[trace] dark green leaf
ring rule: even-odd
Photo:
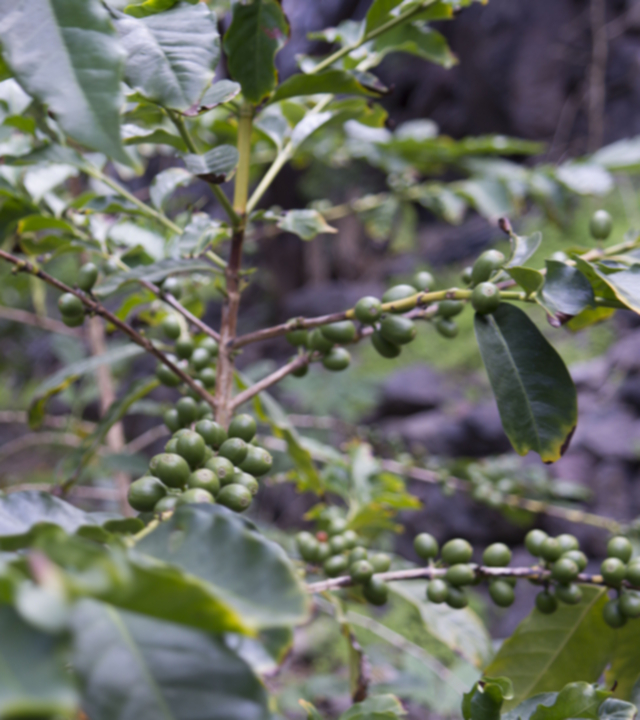
[[[594,308],[588,307],[579,314],[571,319],[566,325],[571,331],[578,331],[603,321],[609,318],[616,312],[616,308],[604,307],[596,307]]]
[[[244,97],[253,104],[258,104],[275,88],[278,76],[274,57],[289,35],[289,25],[278,0],[253,0],[247,3],[236,3],[233,7],[232,22],[224,38],[224,49],[227,56],[229,71],[232,79],[240,83]]]
[[[162,129],[157,129],[140,134],[143,129],[130,126],[124,126],[125,138],[124,145],[151,144],[162,144],[171,146],[181,152],[187,152],[187,147],[183,140],[177,135],[168,132]],[[134,134],[125,134],[130,130],[135,130]]]
[[[143,353],[144,349],[134,343],[130,343],[115,347],[100,355],[90,357],[66,366],[45,380],[35,391],[29,407],[29,423],[31,428],[37,428],[41,423],[44,417],[45,405],[48,399],[54,395],[64,390],[77,379],[84,374],[91,372],[104,365],[111,365],[131,358]]]
[[[416,22],[414,23],[403,23],[384,33],[375,40],[374,47],[381,61],[388,54],[395,52],[404,52],[436,64],[448,69],[454,66],[459,61],[450,49],[446,39],[442,34],[426,25]]]
[[[500,711],[505,699],[513,698],[513,687],[511,682],[508,678],[502,677],[496,678],[484,677],[474,685],[470,692],[466,693],[463,698],[462,709],[464,720],[500,720]]]
[[[210,86],[195,107],[185,112],[184,115],[193,116],[208,111],[219,105],[229,102],[241,92],[241,87],[238,83],[223,79]]]
[[[631,700],[633,688],[640,676],[640,629],[636,623],[630,622],[614,634],[613,649],[610,667],[606,671],[607,686],[614,687],[614,695],[624,700]]]
[[[585,718],[595,720],[598,716],[598,709],[606,699],[610,696],[609,692],[599,690],[591,684],[586,682],[574,682],[565,686],[557,695],[552,705],[541,704],[531,716],[531,720],[565,720],[569,718]]]
[[[640,314],[640,265],[633,265],[628,269],[617,272],[609,273],[605,272],[601,266],[591,266],[599,279],[614,293],[615,297],[624,305],[635,312]]]
[[[175,6],[181,0],[145,0],[142,3],[129,5],[125,7],[125,12],[131,16],[140,18],[169,10]],[[185,0],[193,5],[200,0]]]
[[[508,675],[514,684],[515,692],[513,700],[508,702],[508,707],[513,707],[526,698],[542,692],[559,691],[570,682],[582,681],[591,682],[597,681],[610,657],[615,633],[603,620],[602,609],[608,598],[605,590],[601,588],[582,586],[583,600],[578,606],[561,605],[554,614],[544,615],[535,610],[520,624],[512,636],[505,641],[485,672],[491,676]]]
[[[494,314],[484,315],[475,314],[475,330],[481,353],[498,406],[503,426],[516,452],[523,456],[532,450],[538,452],[544,462],[555,462],[565,452],[577,423],[577,394],[571,377],[562,359],[524,312],[512,305],[502,302]]]
[[[226,182],[230,177],[237,165],[238,161],[238,152],[235,146],[229,145],[219,145],[203,155],[186,155],[184,159],[187,170],[192,174],[212,184],[220,184]]]
[[[178,273],[207,272],[215,272],[215,268],[210,264],[200,260],[174,259],[165,259],[149,265],[140,266],[129,271],[115,273],[104,278],[103,282],[94,289],[95,296],[99,298],[105,298],[117,291],[129,283],[145,281],[157,284],[170,275]]]
[[[613,698],[608,698],[603,702],[598,711],[598,716],[600,720],[634,720],[638,711],[634,704]]]
[[[308,720],[324,720],[320,714],[313,704],[302,699],[298,700],[300,705],[305,712]]]
[[[29,3],[4,3],[0,9],[0,35],[6,59],[16,78],[28,93],[47,105],[65,132],[79,142],[127,164],[131,162],[121,146],[119,115],[121,100],[120,84],[123,66],[123,56],[121,48],[106,11],[99,0],[35,0]]]
[[[50,216],[40,215],[29,215],[18,222],[17,233],[38,232],[44,230],[59,230],[64,232],[73,233],[75,229],[69,223],[64,220]]]
[[[136,553],[153,557],[178,566],[194,577],[200,578],[221,598],[238,612],[246,624],[256,629],[278,627],[303,622],[308,612],[308,599],[284,551],[275,543],[258,534],[246,521],[223,507],[213,506],[184,506],[174,513],[173,517],[141,540],[136,547]]]
[[[534,293],[540,289],[545,280],[543,274],[538,271],[531,268],[515,266],[517,267],[508,267],[507,271],[512,278],[528,293]]]
[[[529,236],[510,235],[511,255],[507,267],[515,267],[524,265],[535,253],[539,247],[542,241],[542,232],[536,232]]]
[[[312,209],[299,209],[286,211],[283,217],[279,220],[277,224],[280,229],[297,235],[302,239],[307,241],[311,240],[319,234],[328,233],[334,234],[338,231],[328,224],[321,214],[317,211]]]
[[[125,74],[128,83],[148,99],[166,107],[179,110],[186,110],[194,105],[211,82],[220,55],[219,38],[215,16],[203,2],[192,5],[180,3],[170,10],[138,19],[119,13],[114,22],[127,54]]]
[[[195,213],[192,217],[190,222],[186,227],[183,234],[179,238],[178,242],[179,250],[179,254],[184,257],[197,257],[203,253],[212,243],[216,244],[221,241],[229,238],[230,233],[230,229],[225,225],[219,221],[211,218],[205,213]]]
[[[392,19],[391,12],[404,1],[402,0],[374,0],[367,12],[364,32],[369,33]]]
[[[0,604],[0,636],[2,640],[0,647],[0,718],[45,718],[52,717],[77,718],[79,701],[72,677],[67,668],[67,650],[65,642],[58,636],[41,632],[26,624],[11,606]]]
[[[553,315],[560,313],[571,316],[577,315],[585,309],[593,304],[594,300],[593,290],[589,281],[581,271],[563,262],[546,259],[545,263],[547,271],[542,289],[539,294],[539,302]]]
[[[162,718],[166,720],[194,720],[205,717],[209,720],[268,720],[267,697],[264,687],[245,662],[225,646],[221,638],[173,624],[147,618],[90,601],[84,601],[78,607],[75,620],[75,656],[74,660],[83,688],[84,710],[92,720],[139,720],[143,718]]]
[[[373,97],[379,97],[387,91],[374,76],[363,73],[356,75],[346,71],[334,69],[315,74],[307,75],[302,73],[291,76],[278,87],[271,98],[271,102],[276,102],[286,98],[323,93],[362,95]]]
[[[393,720],[407,714],[397,697],[391,694],[374,696],[368,698],[362,702],[354,704],[351,708],[341,715],[339,720]]]
[[[163,171],[157,174],[152,181],[149,192],[151,200],[154,206],[159,209],[163,209],[165,203],[177,188],[190,184],[193,180],[192,174],[182,168],[174,167]]]

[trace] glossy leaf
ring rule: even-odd
[[[131,16],[140,18],[155,14],[155,13],[164,12],[172,8],[181,1],[179,0],[146,0],[140,4],[133,4],[125,7],[125,12]],[[192,5],[200,0],[184,0]]]
[[[542,241],[542,232],[536,232],[529,236],[510,235],[511,253],[507,268],[522,266],[533,256],[538,249]]]
[[[291,76],[280,85],[271,97],[271,102],[275,102],[292,97],[325,93],[336,94],[364,95],[370,97],[379,97],[387,91],[374,76],[364,73],[355,74],[342,70],[332,69],[320,73],[309,75],[301,73]]]
[[[220,184],[226,182],[230,177],[237,165],[238,161],[238,151],[234,146],[228,145],[221,145],[214,148],[203,155],[186,155],[184,159],[187,170],[192,174],[212,184]]]
[[[238,3],[234,4],[231,24],[224,38],[224,48],[227,58],[230,77],[241,85],[244,98],[257,105],[275,88],[278,77],[274,56],[289,36],[289,24],[278,0],[252,0],[247,3]]]
[[[106,277],[93,291],[97,298],[106,298],[130,283],[144,281],[155,283],[159,283],[169,276],[178,273],[205,272],[214,272],[212,265],[201,260],[173,259],[165,259],[149,265],[138,266],[132,270],[115,273]]]
[[[614,695],[624,700],[631,700],[633,697],[632,693],[634,686],[640,677],[640,630],[637,623],[630,622],[614,635],[611,663],[606,672],[607,685],[614,688]]]
[[[241,86],[237,83],[226,79],[222,79],[210,86],[194,107],[184,113],[185,115],[192,116],[205,112],[230,101],[236,97],[241,91]]]
[[[544,275],[538,271],[531,268],[516,266],[514,267],[508,267],[507,270],[508,274],[528,293],[534,293],[539,290],[545,281]]]
[[[608,698],[603,702],[598,711],[598,716],[599,720],[634,720],[638,713],[638,710],[635,704],[623,701],[616,698]]]
[[[90,357],[68,365],[52,375],[35,390],[30,404],[28,413],[30,428],[37,428],[44,418],[45,406],[48,399],[67,388],[72,383],[83,375],[93,371],[104,365],[112,365],[144,353],[144,349],[134,343],[129,343],[113,347],[102,354]]]
[[[29,3],[4,3],[0,9],[0,36],[6,59],[18,81],[29,94],[48,106],[64,131],[77,141],[124,163],[130,162],[121,145],[119,115],[121,100],[120,86],[124,57],[108,14],[99,0],[34,0]]]
[[[159,209],[163,209],[166,202],[177,188],[190,184],[193,180],[192,174],[182,168],[174,167],[163,171],[157,174],[152,181],[149,191],[151,200],[154,206]]]
[[[388,22],[392,17],[391,12],[404,1],[402,0],[374,0],[369,8],[367,12],[364,30],[365,33],[369,33]]]
[[[463,696],[462,711],[464,720],[500,720],[500,711],[505,699],[513,698],[513,686],[510,680],[504,677],[495,678],[483,677],[479,682],[475,683],[471,690]]]
[[[578,681],[595,682],[600,676],[610,656],[615,632],[603,621],[602,608],[608,599],[605,589],[583,586],[583,599],[580,604],[571,606],[561,604],[556,612],[550,615],[544,615],[535,610],[522,621],[512,636],[505,641],[494,659],[485,670],[486,674],[493,676],[508,675],[514,684],[514,698],[506,704],[512,708],[526,698],[542,692],[559,691],[568,683]]]
[[[608,319],[616,312],[616,308],[602,307],[588,307],[576,316],[570,319],[566,325],[571,331],[578,331]]]
[[[79,710],[79,700],[72,677],[67,668],[67,650],[65,641],[58,636],[38,631],[23,621],[12,607],[0,604],[0,668],[0,718],[36,718],[53,717],[76,718]]]
[[[592,684],[585,682],[576,682],[566,685],[557,695],[552,705],[541,704],[531,716],[531,720],[566,720],[566,718],[590,718],[595,720],[598,716],[598,711],[603,702],[609,697],[610,693],[596,688]]]
[[[308,241],[313,239],[319,234],[328,233],[333,234],[338,231],[328,224],[321,214],[317,211],[312,209],[287,210],[283,217],[278,221],[277,225],[280,229],[297,235],[302,239]]]
[[[563,262],[552,260],[545,260],[546,274],[544,284],[539,294],[539,302],[553,315],[560,313],[571,316],[577,315],[585,309],[593,304],[594,300],[593,290],[588,280],[578,269]]]
[[[388,694],[369,697],[362,702],[356,703],[344,713],[340,716],[339,720],[392,720],[407,714],[402,705],[396,696]]]
[[[174,513],[173,517],[141,540],[136,547],[136,553],[156,558],[180,567],[186,572],[208,584],[215,593],[238,612],[246,624],[257,629],[278,627],[299,623],[305,619],[308,609],[308,600],[292,566],[280,546],[257,533],[250,524],[225,508],[214,506],[185,506]],[[211,551],[223,548],[224,552]]]
[[[533,449],[546,462],[553,462],[559,459],[567,448],[577,422],[577,394],[571,377],[562,359],[524,312],[512,305],[503,302],[493,314],[485,315],[475,314],[475,330],[480,350],[498,406],[503,427],[516,452],[523,456]]]
[[[592,266],[593,270],[597,276],[614,294],[617,299],[627,307],[637,313],[640,313],[640,265],[633,265],[628,269],[617,272],[608,273],[598,266]]]
[[[204,213],[194,213],[189,223],[185,228],[184,233],[179,237],[178,242],[179,254],[183,257],[196,257],[202,254],[212,243],[216,244],[221,241],[229,238],[230,233],[230,229],[220,221],[213,219]]]
[[[420,23],[408,22],[397,26],[379,36],[374,43],[375,50],[381,60],[388,54],[395,52],[402,52],[413,55],[448,69],[457,64],[458,60],[450,49],[446,39],[442,34],[430,27]]]
[[[226,646],[221,638],[177,625],[118,610],[110,606],[85,600],[77,609],[75,621],[75,650],[74,663],[82,684],[85,711],[92,720],[148,720],[161,717],[167,720],[192,720],[205,717],[211,720],[267,720],[269,716],[265,689],[246,663]]]
[[[166,107],[178,110],[186,110],[195,104],[210,83],[220,55],[219,40],[215,16],[203,2],[192,5],[180,3],[170,10],[138,19],[119,13],[114,21],[127,55],[125,74],[128,84],[150,100]]]
[[[179,151],[186,153],[188,150],[185,143],[179,136],[160,128],[149,131],[145,131],[141,128],[133,127],[128,125],[123,126],[124,140],[124,145],[154,144],[167,145],[173,147]]]

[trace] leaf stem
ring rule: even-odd
[[[237,145],[239,156],[234,192],[233,209],[239,216],[244,216],[247,211],[249,211],[247,204],[250,175],[251,143],[252,126],[254,109],[251,103],[245,101],[241,106],[238,124],[238,143]]]
[[[310,356],[307,352],[297,356],[288,363],[240,393],[233,399],[232,406],[235,409],[250,399],[264,390],[280,381],[285,377],[298,369],[303,367],[310,362]]]

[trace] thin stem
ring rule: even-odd
[[[252,127],[254,107],[248,102],[244,102],[241,106],[238,127],[238,146],[239,159],[236,176],[233,205],[234,211],[240,216],[244,216],[247,211],[251,211],[247,208],[248,191],[250,176],[251,142]]]
[[[283,378],[308,364],[310,360],[309,354],[305,353],[298,356],[288,363],[237,395],[233,400],[232,405],[234,409],[238,407],[267,388],[281,381]]]
[[[0,249],[0,258],[14,265],[17,272],[25,272],[36,277],[63,292],[72,294],[79,298],[90,313],[99,315],[107,320],[125,334],[135,343],[154,356],[192,389],[204,400],[214,408],[216,403],[215,399],[191,377],[177,366],[147,338],[143,336],[130,326],[125,323],[99,303],[80,291],[70,287],[30,263]]]
[[[4,307],[0,307],[0,320],[6,320],[36,327],[53,332],[66,335],[73,337],[81,337],[81,332],[76,328],[72,328],[67,326],[62,322],[49,317],[45,317],[23,310]]]

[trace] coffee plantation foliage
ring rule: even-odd
[[[613,186],[612,172],[636,171],[640,144],[632,139],[556,166],[523,160],[544,150],[536,143],[496,135],[452,140],[423,118],[390,128],[376,68],[390,53],[405,53],[449,68],[457,61],[433,21],[454,20],[470,0],[373,0],[365,18],[313,33],[325,54],[299,57],[299,73],[279,79],[275,59],[292,31],[278,0],[244,0],[234,3],[152,0],[126,5],[115,0],[33,0],[0,6],[2,153],[0,188],[4,305],[27,303],[36,309],[12,317],[78,341],[86,330],[94,337],[91,355],[72,358],[31,391],[27,420],[34,433],[59,428],[75,439],[45,489],[9,489],[0,498],[0,717],[110,719],[325,717],[310,701],[319,694],[286,667],[295,633],[318,625],[316,655],[344,650],[352,702],[341,719],[399,718],[412,698],[438,713],[472,719],[632,718],[640,664],[640,559],[634,556],[638,529],[582,512],[580,488],[554,485],[543,473],[505,458],[453,466],[434,458],[426,468],[407,458],[380,458],[362,436],[337,449],[299,432],[269,390],[285,377],[303,377],[315,363],[327,378],[350,366],[353,345],[368,342],[388,364],[420,333],[439,333],[455,342],[458,315],[472,312],[478,344],[506,433],[518,455],[536,452],[548,464],[563,456],[578,421],[576,390],[562,359],[530,316],[535,310],[555,328],[583,329],[623,308],[640,312],[640,239],[633,232],[611,245],[612,217],[597,211],[582,247],[568,247],[534,268],[530,259],[545,244],[541,235],[519,236],[508,222],[533,205],[555,221],[567,215],[577,195],[604,196]],[[500,225],[511,251],[485,250],[452,288],[425,270],[341,312],[238,334],[242,292],[261,276],[253,273],[254,248],[261,238],[291,232],[305,241],[336,231],[331,222],[355,214],[371,238],[393,253],[411,246],[420,207],[453,224],[474,211]],[[405,485],[408,478],[440,484],[447,495],[462,491],[532,528],[525,538],[531,563],[514,567],[510,548],[501,543],[475,549],[462,537],[441,544],[426,528],[415,538],[416,564],[390,553],[389,533],[402,531],[398,514],[420,507]],[[302,208],[269,207],[267,190],[286,164],[324,177],[369,167],[386,189],[369,195],[341,197],[341,186]],[[257,524],[242,515],[267,477],[317,497],[295,535]],[[498,607],[509,607],[523,582],[538,586],[535,607],[496,652],[477,611],[479,582]],[[599,573],[587,573],[587,558],[571,534],[549,537],[534,525],[544,511],[597,525],[611,535]],[[132,441],[139,450],[163,436],[166,444],[128,486],[126,454],[108,438],[132,410],[158,418],[150,436]],[[236,370],[236,359],[245,346],[277,337],[290,344],[291,361],[259,379]],[[81,418],[86,402],[72,394],[80,382],[89,398],[93,374],[105,371],[118,390],[96,425]],[[70,502],[106,475],[113,479],[122,513],[86,512]],[[127,362],[145,353],[154,357],[155,375],[132,379]],[[396,681],[373,681],[369,657],[396,667]],[[48,413],[47,403],[56,396],[72,401],[68,419]],[[222,303],[221,322],[213,328],[201,320],[209,302]],[[159,157],[168,168],[152,174]],[[201,208],[214,200],[213,217]]]

